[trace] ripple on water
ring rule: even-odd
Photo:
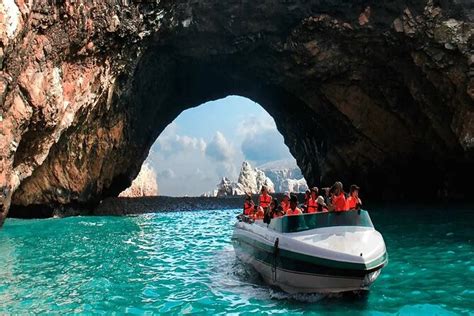
[[[141,314],[152,313],[172,313],[243,314],[260,313],[272,314],[337,313],[365,313],[433,314],[468,313],[474,307],[473,252],[470,226],[465,223],[474,221],[471,212],[454,224],[455,218],[442,218],[439,225],[431,221],[420,229],[416,213],[410,212],[404,215],[413,217],[398,223],[391,215],[393,210],[382,210],[374,214],[374,221],[386,240],[390,258],[390,262],[369,294],[349,295],[290,295],[265,285],[257,273],[237,260],[230,242],[236,211],[207,211],[149,214],[130,217],[85,217],[39,220],[8,220],[0,235],[0,313],[108,313],[112,312]]]

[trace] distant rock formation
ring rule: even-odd
[[[242,165],[240,173],[237,182],[233,182],[226,177],[223,177],[219,184],[217,186],[217,190],[205,193],[201,196],[215,196],[220,197],[225,196],[242,195],[249,193],[255,194],[259,193],[262,186],[266,186],[269,192],[271,193],[275,192],[274,185],[271,179],[267,177],[263,171],[257,168],[253,168],[248,161],[244,161]]]
[[[291,192],[300,193],[305,191],[309,188],[303,176],[300,169],[297,165],[295,159],[290,160],[283,160],[273,161],[260,166],[259,167],[265,174],[274,184],[275,192]]]
[[[139,173],[137,177],[133,181],[130,187],[120,193],[118,197],[133,197],[154,196],[158,196],[158,187],[156,174],[153,168],[146,163],[143,164]]]

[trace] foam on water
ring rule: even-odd
[[[451,211],[441,210],[430,211],[428,216],[409,210],[396,210],[392,208],[376,210],[370,214],[378,230],[384,235],[389,253],[389,263],[369,293],[360,293],[352,295],[288,294],[264,284],[259,275],[237,260],[230,242],[236,211],[201,211],[151,214],[129,217],[83,217],[37,220],[9,220],[0,232],[0,313],[39,313],[43,312],[80,313],[107,313],[113,311],[121,313],[204,313],[208,314],[247,313],[290,314],[317,313],[386,314],[428,314],[471,313],[474,309],[474,248],[472,241],[474,213],[470,210]]]

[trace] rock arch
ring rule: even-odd
[[[245,96],[261,104],[275,119],[277,126],[310,185],[331,182],[337,179],[359,183],[371,196],[398,197],[402,191],[408,197],[436,197],[456,193],[462,196],[466,189],[461,184],[473,170],[474,127],[473,96],[473,9],[469,1],[398,1],[387,3],[375,1],[198,1],[167,1],[131,4],[127,1],[76,2],[68,0],[30,6],[19,1],[12,7],[3,7],[4,18],[2,29],[3,56],[0,92],[2,105],[1,182],[2,219],[11,206],[87,204],[118,193],[131,183],[158,134],[184,109],[232,94]]]

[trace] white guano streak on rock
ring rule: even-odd
[[[6,26],[6,32],[9,39],[15,38],[16,32],[20,23],[20,14],[21,14],[19,9],[14,1],[15,0],[3,0],[3,8],[5,15],[5,20],[4,22]]]

